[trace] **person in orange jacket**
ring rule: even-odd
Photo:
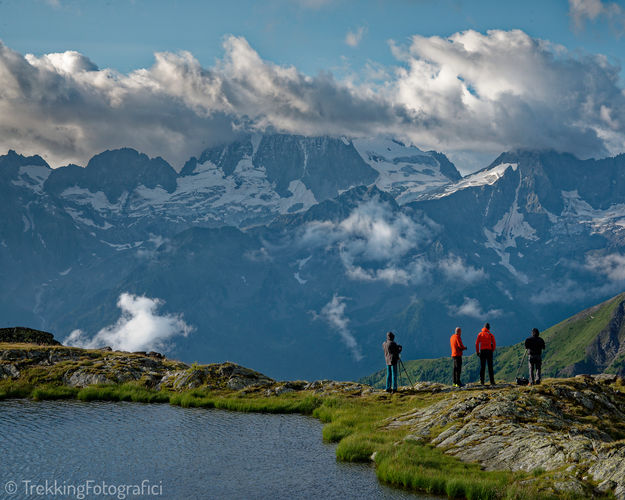
[[[479,333],[476,340],[476,352],[480,359],[480,380],[482,385],[484,384],[485,370],[485,365],[488,364],[489,376],[491,385],[495,385],[493,369],[493,353],[496,347],[495,339],[494,335],[490,332],[490,327],[489,323],[486,323],[483,329]]]
[[[462,357],[463,351],[467,349],[463,344],[461,338],[461,328],[456,326],[455,333],[450,337],[451,355],[453,362],[453,387],[463,387],[464,385],[461,381]]]

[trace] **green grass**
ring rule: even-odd
[[[486,499],[503,498],[514,492],[508,490],[510,483],[515,479],[521,479],[523,475],[506,472],[495,473],[482,471],[477,464],[466,464],[446,455],[436,448],[426,444],[414,441],[404,441],[398,446],[386,446],[376,456],[376,473],[379,480],[388,484],[414,490],[418,490],[437,495],[445,495],[451,498]]]
[[[386,428],[387,419],[430,405],[445,396],[435,394],[412,396],[398,394],[392,397],[378,396],[357,399],[344,397],[326,398],[312,414],[326,424],[323,429],[323,437],[326,441],[338,442],[336,451],[337,459],[349,462],[369,462],[374,455],[377,476],[380,481],[392,486],[456,498],[483,499],[536,499],[545,498],[534,486],[520,484],[533,477],[540,477],[545,472],[537,469],[533,475],[521,472],[495,472],[482,470],[478,464],[462,462],[424,441],[405,440],[410,427]],[[441,427],[433,432],[433,436],[445,428]]]
[[[34,388],[29,396],[35,400],[47,400],[70,399],[75,399],[80,389],[64,386],[42,386]]]
[[[553,374],[574,363],[582,361],[586,358],[586,348],[599,332],[607,326],[616,308],[623,298],[619,296],[595,310],[587,313],[583,316],[570,318],[550,328],[543,333],[547,347],[545,354],[544,364],[549,374]]]
[[[130,383],[116,385],[110,384],[105,384],[89,386],[79,390],[76,395],[76,398],[83,401],[127,401],[147,403],[167,403],[171,400],[168,392],[149,389]]]
[[[24,398],[29,397],[33,390],[33,386],[29,384],[22,382],[16,382],[9,380],[5,380],[0,383],[0,400],[14,398]]]

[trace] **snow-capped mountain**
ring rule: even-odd
[[[583,161],[564,153],[524,151],[505,153],[486,168],[462,179],[444,156],[382,139],[371,141],[275,135],[241,137],[237,142],[207,150],[177,172],[161,159],[151,159],[129,148],[96,155],[86,167],[71,166],[51,170],[40,157],[23,157],[12,152],[0,159],[0,276],[4,284],[0,296],[0,313],[7,323],[52,329],[61,339],[76,327],[92,333],[117,320],[116,301],[123,291],[165,300],[165,310],[182,314],[197,330],[177,343],[174,354],[184,359],[210,361],[235,360],[277,376],[350,377],[368,373],[378,365],[381,335],[390,328],[398,333],[408,358],[446,355],[449,332],[459,324],[469,333],[489,319],[500,344],[517,342],[534,326],[542,329],[625,288],[625,156]]]
[[[85,168],[72,165],[41,174],[50,176],[45,182],[45,190],[62,200],[78,224],[105,230],[128,221],[157,217],[170,223],[209,226],[231,225],[246,227],[269,222],[277,215],[304,211],[319,202],[336,197],[340,193],[358,185],[375,185],[397,197],[401,201],[436,188],[460,177],[454,166],[441,153],[421,151],[392,140],[354,141],[325,137],[310,138],[290,135],[271,134],[246,136],[235,142],[208,149],[197,158],[190,158],[179,174],[161,158],[151,159],[130,149],[104,152],[94,157]]]

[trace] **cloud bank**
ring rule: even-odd
[[[435,229],[433,224],[416,222],[402,212],[395,211],[386,203],[376,198],[360,204],[342,221],[315,221],[308,224],[300,242],[307,247],[337,248],[348,277],[355,280],[366,281],[384,281],[390,284],[416,284],[422,282],[429,270],[430,265],[419,255],[410,255],[422,248],[430,241]]]
[[[174,337],[185,337],[193,330],[180,316],[171,314],[159,315],[156,310],[164,303],[159,299],[153,299],[143,296],[137,296],[122,292],[116,305],[123,311],[116,323],[102,329],[90,339],[80,330],[75,330],[64,340],[64,344],[84,348],[97,348],[105,346],[109,346],[116,350],[129,351],[168,351],[171,347],[171,342]]]
[[[390,285],[423,285],[437,272],[443,278],[458,284],[474,283],[487,277],[485,271],[467,264],[462,258],[451,254],[444,258],[432,259],[426,255],[429,246],[440,230],[437,224],[425,216],[411,216],[399,210],[395,210],[387,203],[376,197],[358,205],[341,221],[315,221],[308,223],[299,241],[300,245],[309,248],[324,248],[328,251],[337,251],[349,279],[366,282],[385,282]]]
[[[375,65],[377,78],[367,69],[340,82],[328,71],[310,77],[292,66],[278,65],[263,59],[243,37],[226,36],[223,57],[210,67],[204,67],[189,52],[156,53],[154,65],[124,75],[112,69],[101,69],[85,55],[71,51],[40,56],[20,54],[0,43],[0,150],[12,148],[28,154],[40,153],[55,166],[69,162],[84,163],[92,154],[108,148],[132,146],[153,156],[160,155],[177,166],[208,146],[231,139],[241,131],[270,129],[307,135],[345,135],[354,137],[388,134],[423,147],[452,152],[499,152],[519,147],[554,148],[587,157],[625,151],[625,97],[619,81],[619,69],[601,56],[575,54],[518,30],[492,30],[484,34],[469,30],[446,37],[415,35],[407,45],[390,44],[398,63],[389,67]]]

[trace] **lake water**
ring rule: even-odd
[[[318,499],[373,498],[404,499],[428,498],[379,485],[372,466],[340,463],[335,460],[335,447],[321,442],[321,423],[313,418],[295,415],[244,414],[210,409],[185,409],[164,404],[104,403],[97,402],[8,400],[0,402],[0,498],[125,498],[209,499],[314,498]]]

